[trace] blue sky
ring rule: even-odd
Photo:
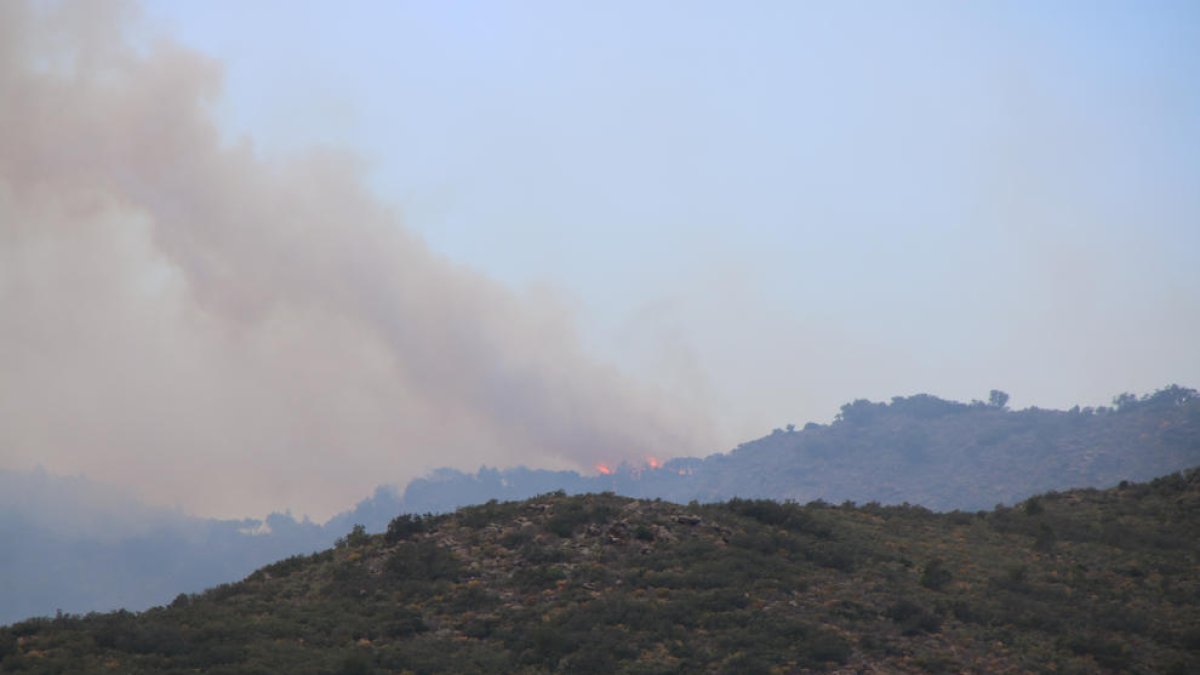
[[[42,227],[8,228],[0,268],[0,310],[23,330],[0,331],[0,369],[34,393],[0,397],[1,440],[17,450],[0,467],[86,473],[196,512],[242,515],[291,506],[306,512],[305,494],[329,493],[308,512],[329,515],[385,480],[402,481],[434,466],[526,463],[579,467],[638,446],[707,454],[789,424],[831,420],[843,402],[925,392],[962,401],[1006,390],[1014,407],[1104,405],[1117,393],[1200,383],[1200,6],[1190,2],[918,3],[215,2],[147,0],[130,24],[99,3],[74,5],[45,35],[20,28],[25,5],[7,6],[13,50],[0,54],[33,103],[0,100],[13,140],[0,150],[0,216]],[[218,496],[194,488],[196,471],[245,462],[241,483]],[[85,50],[100,66],[78,61],[65,80],[48,63]],[[109,25],[141,48],[141,61],[124,53]],[[156,47],[165,37],[207,58]],[[373,199],[363,199],[352,168],[360,170]],[[211,148],[210,115],[224,144]],[[58,201],[4,201],[53,193]],[[414,236],[441,258],[430,262]]]

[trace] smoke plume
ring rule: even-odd
[[[548,295],[516,292],[433,254],[392,209],[367,191],[356,158],[326,149],[281,163],[261,158],[250,141],[224,142],[211,114],[221,92],[221,65],[166,40],[144,46],[127,39],[130,8],[101,2],[58,7],[17,1],[0,3],[0,468],[28,468],[38,463],[55,472],[80,473],[133,489],[143,497],[205,514],[238,516],[292,505],[319,516],[346,506],[379,482],[406,480],[433,466],[525,463],[564,467],[699,451],[706,434],[702,416],[590,359],[576,339],[569,314]]]

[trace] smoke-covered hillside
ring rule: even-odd
[[[1173,385],[1139,398],[1127,393],[1115,398],[1113,407],[1009,410],[1005,393],[994,391],[988,402],[958,403],[923,394],[876,403],[861,399],[845,405],[833,424],[785,428],[721,454],[634,466],[626,464],[596,476],[518,468],[503,470],[485,468],[473,474],[444,469],[410,483],[402,492],[383,488],[351,512],[337,517],[343,529],[359,522],[378,532],[386,523],[387,514],[397,512],[441,512],[490,499],[520,499],[558,488],[573,493],[610,491],[633,497],[661,498],[681,502],[756,497],[805,502],[813,500],[918,504],[936,510],[976,510],[1014,503],[1042,491],[1115,485],[1123,480],[1144,480],[1200,464],[1200,398],[1195,390]]]

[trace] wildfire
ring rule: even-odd
[[[636,464],[623,463],[615,468],[609,464],[605,463],[597,463],[593,465],[594,470],[600,475],[609,476],[620,474],[624,476],[626,475],[635,479],[640,478],[643,472],[647,470],[657,470],[663,467],[662,461],[655,457],[651,456],[646,456],[643,464]]]

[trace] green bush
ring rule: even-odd
[[[924,633],[935,633],[941,630],[941,618],[924,607],[909,599],[901,599],[886,610],[885,615],[901,626],[904,635],[914,635]]]
[[[385,540],[390,543],[396,543],[410,539],[414,535],[429,531],[431,517],[426,517],[410,514],[402,514],[390,521],[385,533]]]
[[[386,570],[396,578],[412,581],[436,581],[440,580],[455,581],[462,572],[462,565],[452,552],[431,541],[407,542],[398,546],[386,562]]]
[[[920,582],[922,585],[933,590],[941,590],[952,580],[953,575],[940,558],[934,558],[927,562],[922,571]]]

